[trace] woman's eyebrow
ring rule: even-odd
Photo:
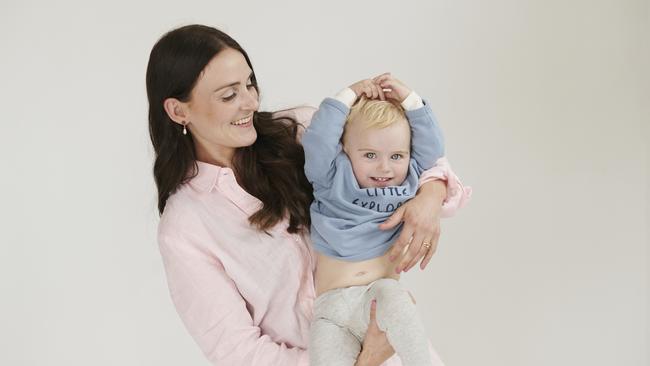
[[[220,90],[225,88],[230,87],[237,85],[238,85],[241,83],[238,81],[220,87],[214,90],[213,92],[216,92]],[[253,74],[252,70],[247,79],[248,79],[252,78]]]

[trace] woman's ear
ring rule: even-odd
[[[165,110],[170,119],[176,123],[185,126],[188,121],[188,116],[187,105],[175,98],[167,98],[163,104]]]

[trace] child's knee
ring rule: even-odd
[[[380,279],[372,286],[376,288],[374,292],[377,300],[378,312],[380,308],[388,306],[389,307],[400,306],[398,307],[407,306],[413,306],[415,302],[413,300],[409,292],[401,286],[399,282],[393,279]]]

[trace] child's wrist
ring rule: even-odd
[[[349,87],[347,87],[335,95],[334,98],[335,99],[341,102],[347,106],[349,108],[352,106],[358,97],[356,93]]]
[[[401,106],[407,111],[418,109],[424,106],[424,104],[421,98],[418,94],[413,91],[411,91],[405,99],[401,102]]]

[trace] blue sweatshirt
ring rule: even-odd
[[[304,133],[302,141],[305,153],[305,174],[313,186],[315,199],[310,208],[311,216],[311,236],[314,247],[319,252],[337,259],[348,261],[361,261],[381,256],[389,249],[401,229],[401,224],[390,230],[381,230],[377,227],[388,218],[399,207],[415,195],[418,188],[418,179],[422,172],[433,167],[438,159],[444,155],[442,132],[428,104],[406,113],[411,129],[411,157],[407,176],[402,185],[379,188],[360,188],[353,172],[350,160],[344,151],[340,141],[349,109],[344,103],[332,98],[326,98],[315,113],[310,125]]]

